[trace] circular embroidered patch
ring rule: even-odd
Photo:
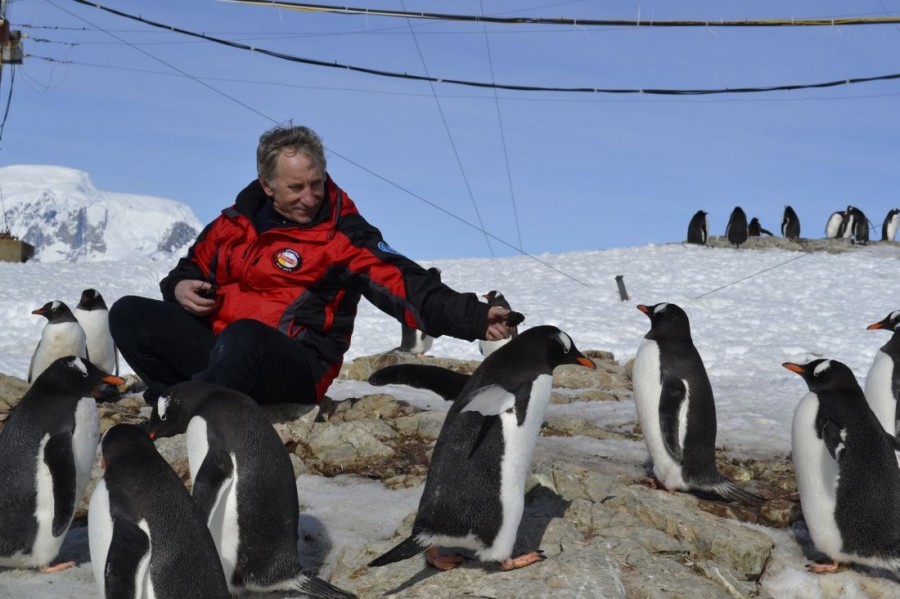
[[[295,250],[288,248],[284,248],[277,251],[274,256],[274,262],[277,267],[286,272],[292,272],[298,269],[301,264],[301,259],[299,254]]]

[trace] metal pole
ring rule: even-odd
[[[621,301],[627,301],[629,298],[624,284],[623,275],[617,275],[615,278],[618,288],[619,293],[620,295]]]

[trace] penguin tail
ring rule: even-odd
[[[327,599],[358,599],[357,595],[343,590],[320,578],[311,575],[303,574],[295,578],[294,590],[301,592],[312,597]]]
[[[763,498],[753,493],[740,488],[731,481],[725,478],[713,485],[708,489],[718,495],[726,499],[751,505],[759,505],[767,501]]]
[[[377,567],[404,560],[424,552],[429,547],[416,540],[415,536],[410,536],[399,544],[387,552],[373,560],[367,565],[370,567]]]

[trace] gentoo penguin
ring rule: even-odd
[[[782,236],[787,239],[795,240],[800,238],[800,222],[798,216],[791,206],[785,204],[781,228]]]
[[[763,235],[772,236],[771,232],[762,227],[757,217],[753,217],[748,225],[748,235],[751,237],[760,237]]]
[[[479,350],[483,357],[487,357],[501,347],[505,345],[518,335],[518,328],[514,325],[509,326],[511,333],[510,337],[503,339],[494,341],[488,340],[479,340]],[[487,302],[489,306],[499,306],[504,308],[511,309],[510,305],[502,293],[496,290],[492,290],[482,296]]]
[[[867,330],[885,329],[893,332],[891,339],[876,352],[875,357],[868,373],[865,384],[865,395],[870,407],[886,431],[892,435],[896,434],[896,422],[898,414],[898,400],[900,400],[900,311],[893,311],[882,320],[868,326]]]
[[[85,332],[87,349],[91,361],[102,370],[108,373],[118,375],[118,358],[114,342],[110,333],[109,326],[108,309],[101,294],[96,289],[85,289],[82,293],[80,301],[74,311],[74,315]]]
[[[485,359],[467,381],[449,410],[434,449],[425,485],[410,537],[371,562],[369,566],[382,566],[426,552],[426,561],[440,569],[451,569],[462,561],[462,556],[454,554],[438,555],[438,546],[470,548],[481,561],[498,561],[502,570],[521,568],[543,559],[542,552],[535,551],[512,559],[512,552],[524,506],[524,487],[534,448],[550,397],[553,368],[563,364],[581,364],[593,369],[595,365],[580,352],[567,334],[553,326],[539,326],[528,329]],[[422,379],[417,386],[428,387],[428,380]]]
[[[680,307],[671,303],[661,303],[653,306],[637,305],[638,309],[650,318],[651,327],[639,348],[633,364],[633,390],[639,420],[649,454],[649,461],[645,466],[664,487],[670,490],[700,491],[715,494],[728,499],[750,503],[763,503],[763,499],[738,487],[718,471],[715,463],[716,413],[712,388],[700,355],[692,341],[688,317]]]
[[[706,211],[698,210],[691,219],[688,226],[687,239],[687,243],[706,245],[708,237],[708,219]]]
[[[883,223],[881,241],[895,241],[898,229],[900,226],[900,209],[893,208],[887,214]]]
[[[291,591],[332,599],[351,599],[355,596],[303,571],[298,554],[299,504],[295,479],[289,455],[273,426],[255,401],[240,392],[202,381],[188,381],[171,387],[158,399],[151,416],[149,433],[152,438],[171,436],[186,432],[193,496],[212,535],[230,592],[247,590],[256,592]]]
[[[228,599],[229,592],[213,540],[198,507],[173,469],[157,451],[146,431],[132,424],[118,424],[108,430],[100,443],[105,471],[91,497],[88,514],[89,545],[95,580],[102,596],[113,598],[196,597]]]
[[[856,243],[864,245],[868,243],[869,239],[869,221],[863,212],[859,209],[849,205],[847,211],[852,217],[852,236],[856,242]]]
[[[67,305],[60,301],[50,301],[40,308],[32,311],[32,314],[41,315],[48,319],[43,329],[41,338],[32,356],[27,379],[29,383],[36,379],[50,364],[60,357],[73,356],[88,358],[85,332]]]
[[[898,440],[884,431],[870,408],[851,370],[836,360],[818,359],[804,365],[784,362],[783,367],[802,376],[810,390],[796,407],[792,425],[792,453],[802,510],[812,539],[817,549],[836,562],[851,562],[900,572],[900,471],[897,460]],[[810,569],[819,573],[837,570],[837,563],[812,565]]]
[[[742,244],[747,241],[749,234],[747,218],[743,210],[739,206],[734,208],[730,216],[726,230],[725,235],[729,242],[739,247]]]
[[[0,436],[0,567],[39,567],[43,571],[54,571],[75,565],[71,562],[47,567],[57,555],[89,478],[99,437],[99,416],[93,395],[99,394],[104,386],[120,384],[123,380],[104,373],[82,358],[71,356],[56,360],[39,375],[13,412]]]
[[[401,323],[401,345],[391,350],[393,352],[413,354],[418,357],[424,357],[426,353],[433,345],[434,338],[423,331],[419,330],[404,323]],[[440,274],[441,270],[435,267],[427,268],[429,275],[439,281],[441,280]]]
[[[849,239],[853,237],[855,225],[855,213],[851,211],[853,207],[849,205],[848,210],[842,212],[842,220],[838,232],[838,237],[846,239]]]
[[[826,224],[825,233],[826,238],[837,238],[842,236],[843,228],[842,226],[846,218],[846,213],[843,211],[838,211],[831,214]]]

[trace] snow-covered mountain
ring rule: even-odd
[[[151,196],[106,192],[98,190],[85,172],[65,167],[36,165],[14,165],[0,168],[0,189],[7,218],[0,226],[8,227],[12,234],[35,247],[34,262],[69,262],[126,260],[144,257],[156,260],[169,260],[181,255],[203,227],[189,206],[176,201]]]

